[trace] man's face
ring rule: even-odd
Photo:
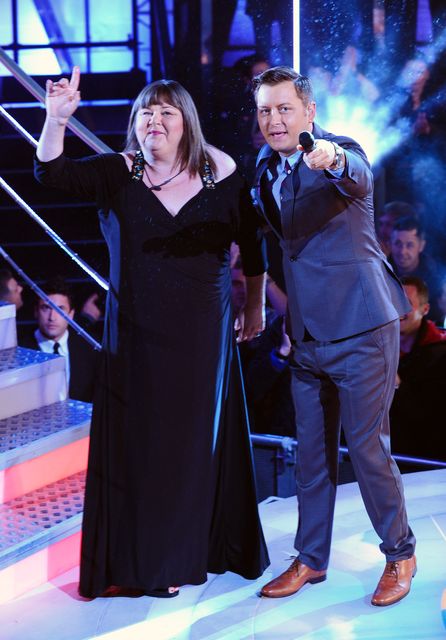
[[[246,301],[246,279],[244,275],[242,270],[237,268],[231,268],[231,277],[232,283],[231,296],[234,313],[237,314],[244,305]]]
[[[415,90],[413,91],[421,93],[429,76],[429,69],[426,63],[421,60],[416,60],[412,59],[407,61],[401,73],[401,76],[399,81],[405,88]]]
[[[296,147],[299,142],[299,134],[303,131],[312,131],[316,108],[315,102],[310,102],[306,107],[296,93],[295,87],[292,81],[285,81],[275,85],[261,85],[256,96],[258,120],[260,129],[266,141],[272,149],[284,156],[289,156],[296,152]]]
[[[39,300],[35,312],[35,316],[41,333],[47,338],[56,341],[60,339],[65,332],[68,326],[67,321],[61,316],[50,306],[43,300]],[[54,303],[72,319],[74,315],[74,309],[71,309],[69,300],[67,296],[60,294],[52,294],[47,297]]]
[[[377,230],[378,238],[385,243],[390,242],[392,233],[397,217],[389,213],[384,213],[378,217],[377,224]]]
[[[16,306],[16,310],[20,309],[23,305],[22,295],[23,287],[14,279],[16,278],[11,278],[7,283],[8,293],[5,299],[8,302]]]
[[[404,289],[413,309],[400,320],[400,335],[410,335],[416,333],[420,327],[422,319],[429,311],[429,304],[421,302],[419,294],[415,286],[413,285],[404,285]]]
[[[419,266],[420,255],[423,250],[426,242],[418,236],[416,229],[410,230],[393,230],[391,237],[391,253],[399,272],[405,274],[413,272]]]

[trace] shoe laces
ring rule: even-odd
[[[386,563],[385,573],[395,578],[396,579],[398,579],[398,571],[399,563],[396,561],[392,561]]]
[[[285,573],[292,573],[297,572],[298,574],[299,567],[300,561],[299,563],[298,557],[294,556],[290,556],[293,560],[290,566],[286,569]]]

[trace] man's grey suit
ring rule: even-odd
[[[278,237],[283,253],[283,265],[289,305],[289,329],[294,347],[292,389],[296,408],[298,449],[297,490],[299,514],[296,548],[303,563],[316,570],[326,570],[329,558],[336,486],[340,425],[341,421],[360,489],[371,521],[382,542],[380,547],[388,561],[405,559],[413,556],[415,540],[407,521],[401,477],[390,452],[388,411],[393,397],[399,353],[399,317],[411,310],[404,291],[379,247],[375,234],[373,207],[373,176],[364,152],[356,142],[349,138],[333,136],[314,124],[313,134],[316,139],[323,138],[337,142],[345,150],[346,166],[341,178],[336,178],[326,171],[311,171],[300,157],[292,172],[282,183],[280,212],[269,194],[268,177],[279,160],[279,155],[266,145],[259,154],[253,197],[258,208]]]

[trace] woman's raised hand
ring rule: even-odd
[[[80,92],[78,89],[80,81],[80,67],[74,66],[70,80],[63,78],[55,82],[48,80],[46,82],[46,104],[47,116],[58,120],[59,124],[65,124],[69,117],[74,113],[78,106],[80,101]]]

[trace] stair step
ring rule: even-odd
[[[16,312],[15,305],[3,302],[0,302],[0,350],[12,348],[17,346]]]
[[[34,209],[34,203],[43,202],[57,203],[62,200],[67,202],[76,200],[58,189],[50,188],[38,182],[34,176],[33,167],[33,159],[32,155],[27,154],[22,160],[21,168],[14,168],[15,163],[10,163],[9,168],[1,169],[0,174],[3,179],[9,186],[15,192]],[[14,199],[4,190],[0,188],[0,206],[6,206],[14,203]]]
[[[0,570],[17,561],[79,529],[83,505],[85,482],[85,472],[79,472],[10,501],[0,506]]]
[[[68,242],[70,238],[85,239],[102,239],[97,212],[97,208],[92,204],[80,202],[61,202],[62,194],[58,202],[51,204],[34,204],[32,208],[45,222]],[[30,219],[33,225],[31,230],[23,237],[22,233],[18,234],[18,225],[23,232],[24,221],[27,216],[17,204],[11,199],[11,204],[6,206],[0,206],[0,215],[2,222],[2,244],[38,239],[39,235],[32,232],[37,228],[37,224]]]
[[[85,469],[87,464],[89,431],[92,409],[92,404],[68,399],[63,401],[8,418],[0,421],[0,504]]]
[[[37,457],[59,447],[70,443],[88,434],[92,410],[92,404],[68,399],[63,402],[59,402],[8,418],[0,421],[0,469],[5,469],[12,466]]]
[[[47,276],[49,269],[47,265],[51,265],[51,274],[62,274],[66,277],[81,277],[85,275],[83,270],[57,245],[47,237],[43,240],[34,241],[27,245],[3,243],[4,249],[27,274],[38,280],[44,272]],[[87,241],[72,241],[65,237],[64,239],[69,247],[81,258],[94,269],[99,271],[105,278],[108,272],[108,252],[106,242],[102,239]]]
[[[89,118],[84,118],[83,124],[89,129],[103,142],[110,148],[118,152],[122,151],[125,145],[126,133],[122,129],[127,127],[129,109],[125,115],[116,116],[110,107],[102,107],[100,112],[95,115],[93,124]],[[0,155],[0,175],[14,167],[24,169],[33,167],[33,157],[35,150],[33,146],[19,134],[15,132],[12,126],[0,117],[0,135],[9,153]],[[24,112],[28,110],[12,110],[7,108],[8,113],[14,117],[28,132],[35,140],[39,139],[44,119],[34,108],[32,115]],[[96,152],[79,138],[68,131],[65,138],[65,151],[66,155],[73,158],[92,155]],[[115,129],[119,125],[119,130]]]
[[[79,563],[80,528],[82,516],[85,476],[85,472],[80,472],[7,502],[0,506],[0,601],[4,602],[51,579]]]
[[[65,365],[65,357],[19,347],[0,350],[0,420],[51,404],[66,399],[67,395],[67,389]]]

